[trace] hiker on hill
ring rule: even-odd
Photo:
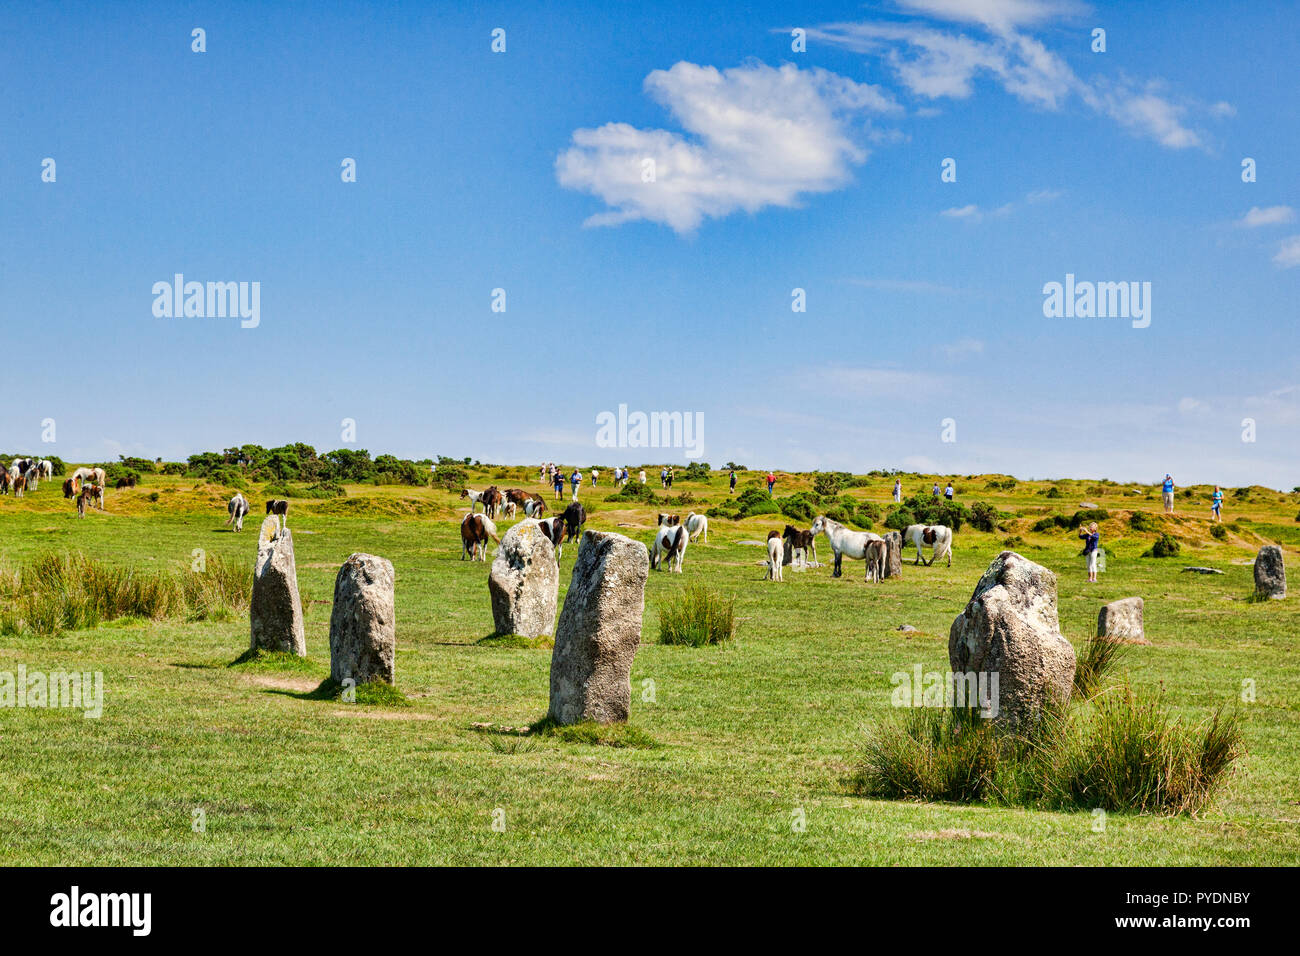
[[[572,488],[572,501],[579,501],[578,493],[582,482],[582,475],[581,471],[575,468],[570,477],[570,481]]]
[[[737,476],[734,468],[730,470],[729,481],[729,495],[734,493],[737,482]]]
[[[1216,485],[1212,497],[1212,520],[1217,523],[1221,523],[1221,510],[1224,496],[1220,486]]]
[[[901,479],[896,479],[893,490],[893,499],[896,503],[902,501],[902,496]]]
[[[1084,553],[1087,559],[1088,583],[1097,583],[1097,563],[1099,539],[1098,525],[1095,521],[1090,523],[1086,529],[1080,529],[1078,536],[1085,541]]]
[[[951,482],[949,482],[944,491],[944,497],[950,502],[954,499],[955,490]]]
[[[558,467],[553,469],[552,477],[552,481],[555,497],[557,501],[562,499],[564,480],[562,468]]]
[[[1162,487],[1164,509],[1166,513],[1173,513],[1174,509],[1174,498],[1175,484],[1170,474],[1166,474]]]
[[[773,492],[773,487],[777,480],[776,476],[773,473],[769,472],[766,478],[768,493],[770,497]]]

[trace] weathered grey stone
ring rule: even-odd
[[[491,567],[488,582],[496,634],[516,634],[531,638],[552,633],[557,613],[559,568],[552,543],[541,530],[537,519],[525,519],[512,527],[504,535]]]
[[[360,684],[376,680],[393,684],[395,669],[395,576],[392,564],[387,560],[370,554],[354,553],[343,564],[336,577],[330,626],[331,679],[340,683],[349,678]]]
[[[901,577],[902,560],[901,555],[903,542],[901,532],[897,531],[890,531],[883,536],[886,544],[886,554],[884,578]]]
[[[1283,553],[1278,545],[1266,545],[1259,550],[1254,565],[1254,576],[1256,592],[1258,596],[1272,599],[1282,599],[1286,597],[1286,580]]]
[[[260,535],[250,605],[250,649],[286,652],[306,656],[304,623],[296,573],[292,534],[287,530],[272,536]]]
[[[994,722],[1009,731],[1034,725],[1049,702],[1067,703],[1072,687],[1076,662],[1073,646],[1060,634],[1054,573],[1012,551],[1002,551],[982,575],[965,610],[953,621],[949,641],[950,666],[954,672],[998,674],[998,711]]]
[[[631,700],[630,671],[641,634],[645,586],[649,568],[649,552],[644,544],[612,532],[588,531],[584,533],[556,630],[550,675],[550,718],[565,725],[588,720],[604,723],[627,720]]]
[[[1144,600],[1140,597],[1130,597],[1108,603],[1099,610],[1097,628],[1097,632],[1099,636],[1136,643],[1147,644],[1144,632]]]

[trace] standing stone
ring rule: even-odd
[[[297,580],[292,535],[287,529],[277,535],[260,537],[250,605],[250,649],[284,652],[306,657],[304,622]]]
[[[1261,597],[1272,599],[1282,599],[1286,597],[1286,578],[1282,548],[1276,545],[1266,545],[1259,550],[1254,565],[1254,575],[1256,594]]]
[[[901,577],[902,563],[901,559],[902,543],[902,536],[900,531],[890,531],[883,536],[886,544],[886,557],[884,578]]]
[[[550,717],[563,726],[587,720],[605,723],[627,720],[631,697],[630,670],[641,634],[645,586],[649,568],[649,552],[644,544],[612,532],[588,531],[584,533],[556,630],[550,675]]]
[[[525,519],[512,527],[504,535],[491,567],[488,582],[496,634],[515,634],[530,638],[552,633],[557,613],[559,570],[552,543],[542,532],[536,519]]]
[[[1098,615],[1097,632],[1099,636],[1143,644],[1149,644],[1144,635],[1144,600],[1140,597],[1131,597],[1108,603],[1101,608]]]
[[[391,561],[370,554],[353,553],[341,567],[335,582],[330,628],[331,678],[339,684],[349,677],[359,684],[377,680],[392,684],[394,680],[395,636],[395,576]]]
[[[1012,551],[1001,551],[980,579],[966,608],[954,621],[950,629],[949,654],[951,668],[957,674],[985,672],[998,675],[998,712],[994,722],[1004,729],[1026,728],[1036,722],[1050,699],[1065,704],[1071,695],[1076,662],[1074,650],[1059,630],[1055,574]]]

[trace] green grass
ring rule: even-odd
[[[649,576],[642,644],[633,662],[630,727],[658,746],[602,746],[553,734],[499,738],[500,752],[472,725],[523,726],[548,709],[549,652],[480,642],[494,629],[483,563],[460,562],[459,503],[449,490],[349,485],[347,499],[295,501],[291,516],[300,588],[315,597],[306,617],[308,659],[227,667],[248,648],[247,612],[193,621],[184,607],[46,634],[26,629],[0,635],[0,669],[102,670],[106,702],[98,721],[67,710],[0,710],[0,862],[7,864],[477,864],[1294,865],[1300,861],[1295,782],[1300,776],[1300,613],[1296,599],[1252,604],[1251,558],[1274,526],[1294,527],[1296,495],[1228,502],[1229,540],[1210,538],[1207,505],[1154,522],[1184,542],[1179,561],[1141,558],[1156,534],[1130,528],[1132,510],[1160,511],[1160,497],[1091,481],[1057,481],[1059,500],[1037,494],[1047,483],[1022,481],[1005,491],[954,475],[960,501],[986,500],[1008,515],[995,532],[959,531],[951,567],[916,567],[908,550],[901,578],[867,585],[857,561],[836,581],[827,567],[787,573],[785,586],[764,585],[761,542],[783,516],[710,520],[710,543],[690,546],[682,574]],[[1094,627],[1101,603],[1143,595],[1149,646],[1128,647],[1123,666],[1135,691],[1158,693],[1170,716],[1194,728],[1252,680],[1256,702],[1239,704],[1237,717],[1248,752],[1235,776],[1197,814],[1115,814],[1099,834],[1085,810],[867,798],[851,785],[869,731],[890,717],[893,672],[947,669],[947,631],[1005,537],[1020,536],[1022,553],[1058,572],[1062,630],[1078,647]],[[53,483],[19,501],[0,497],[1,562],[9,573],[49,553],[89,555],[113,568],[189,575],[194,548],[248,570],[256,553],[256,527],[237,535],[225,529],[227,489],[191,479],[150,476],[146,488],[108,493],[107,511],[78,520]],[[328,671],[329,600],[339,566],[354,550],[384,555],[397,570],[397,702],[357,706],[314,694]],[[658,644],[661,612],[691,583],[735,600],[736,637],[724,653]],[[1073,531],[1031,532],[1049,512],[1073,515],[1086,500],[1104,508],[1108,571],[1089,586]],[[652,541],[654,508],[609,500],[604,486],[589,526]],[[725,473],[707,482],[677,482],[706,509],[728,499]],[[989,834],[956,859],[946,841],[917,836],[951,829]],[[888,508],[891,475],[844,492]],[[781,475],[782,494],[812,490],[812,476]],[[578,551],[570,545],[561,562],[561,601]],[[1185,563],[1221,567],[1223,576],[1179,575]],[[905,494],[929,489],[933,476],[903,476]],[[191,832],[192,810],[206,810],[207,832]],[[794,810],[806,814],[806,831],[791,831]],[[496,809],[504,810],[505,832],[492,829]],[[471,488],[492,482],[470,469]],[[762,475],[742,472],[738,491]]]
[[[680,594],[666,602],[660,613],[659,624],[659,639],[661,644],[687,645],[697,647],[726,642],[735,635],[735,599],[712,589],[696,585],[687,585]]]

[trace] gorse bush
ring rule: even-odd
[[[734,598],[726,597],[714,590],[693,584],[668,601],[661,611],[659,625],[660,643],[693,646],[697,647],[725,642],[733,637],[735,628]]]
[[[1158,525],[1149,513],[1142,511],[1135,511],[1130,514],[1129,522],[1131,529],[1138,532],[1153,532],[1158,530]]]
[[[0,570],[0,633],[56,635],[64,631],[96,627],[102,622],[122,618],[157,619],[180,616],[190,620],[226,620],[247,608],[251,591],[252,568],[217,556],[207,556],[203,571],[138,571],[132,568],[113,566],[79,553],[49,553],[39,556],[20,568]]]
[[[1149,550],[1143,553],[1143,557],[1163,558],[1177,556],[1181,550],[1181,546],[1178,540],[1168,533],[1162,533]]]

